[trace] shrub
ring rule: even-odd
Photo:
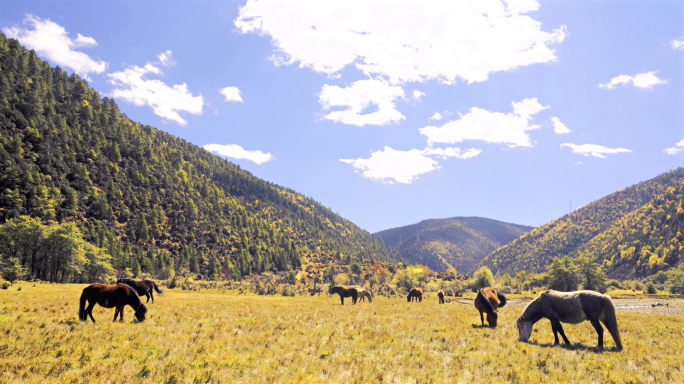
[[[656,294],[657,292],[656,288],[655,287],[652,283],[648,283],[646,286],[647,294]]]
[[[482,288],[491,287],[494,283],[494,279],[493,275],[491,271],[487,266],[483,266],[476,271],[473,276],[473,282],[471,286],[472,290],[478,290]]]
[[[1,286],[0,287],[1,288],[6,290],[7,289],[11,286],[11,283],[7,281],[3,281]]]
[[[684,294],[684,264],[680,264],[679,268],[677,270],[673,271],[669,280],[670,286],[670,292],[674,294]]]

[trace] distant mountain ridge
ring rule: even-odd
[[[675,266],[684,259],[684,235],[684,211],[682,207],[684,191],[684,169],[679,168],[648,180],[618,191],[591,203],[571,213],[533,230],[487,256],[480,264],[490,267],[494,273],[502,274],[506,273],[513,274],[520,271],[543,272],[554,258],[566,256],[576,257],[581,253],[592,253],[604,265],[610,277],[617,278],[643,277]]]
[[[429,266],[432,270],[441,271],[453,267],[460,273],[467,273],[477,265],[482,259],[495,250],[535,227],[507,223],[491,219],[476,217],[454,217],[443,219],[431,219],[407,226],[389,229],[374,234],[379,237],[387,244],[393,247],[413,262]]]

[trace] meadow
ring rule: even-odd
[[[98,323],[80,323],[77,318],[78,300],[85,285],[37,284],[22,282],[0,292],[0,383],[195,383],[271,382],[400,383],[526,383],[549,382],[602,383],[645,383],[684,382],[684,321],[681,316],[617,311],[625,351],[616,352],[611,337],[606,333],[606,351],[596,350],[596,333],[588,322],[576,326],[565,325],[566,334],[573,343],[572,347],[552,346],[553,336],[548,320],[537,323],[530,343],[518,342],[514,321],[522,310],[523,300],[513,297],[510,304],[500,310],[499,328],[480,327],[479,315],[472,305],[456,302],[439,305],[434,294],[419,303],[407,303],[404,297],[376,297],[373,303],[340,306],[338,296],[259,296],[219,290],[184,291],[169,288],[150,305],[147,322],[136,323],[131,307],[126,307],[124,323],[111,323],[115,310],[96,307],[93,314]]]

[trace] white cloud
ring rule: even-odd
[[[639,74],[633,76],[625,75],[620,75],[613,78],[607,83],[603,84],[599,84],[599,88],[610,89],[615,89],[616,86],[622,84],[630,84],[630,83],[636,87],[643,89],[652,89],[654,86],[667,83],[667,81],[658,78],[655,74],[657,71],[648,72]]]
[[[547,33],[540,28],[542,23],[524,14],[539,9],[540,5],[534,0],[510,0],[505,3],[500,0],[436,1],[408,0],[400,2],[390,2],[378,0],[313,1],[305,0],[249,0],[240,10],[240,16],[233,22],[241,33],[256,33],[270,36],[275,47],[272,59],[276,65],[289,65],[298,62],[300,66],[330,75],[335,75],[348,65],[354,65],[368,76],[378,75],[392,84],[402,84],[408,82],[434,80],[450,84],[461,78],[469,83],[487,80],[490,73],[510,70],[518,67],[555,61],[556,57],[550,45],[562,42],[566,34],[565,25]]]
[[[90,73],[101,73],[105,71],[107,65],[105,61],[94,60],[84,53],[73,49],[97,46],[96,40],[91,37],[84,36],[79,33],[75,39],[70,38],[65,28],[48,19],[44,19],[28,14],[23,23],[33,29],[17,27],[9,27],[3,28],[3,32],[9,37],[18,39],[21,43],[30,49],[34,49],[37,53],[56,65],[71,69],[86,79]]]
[[[610,148],[603,146],[595,144],[587,144],[579,145],[568,143],[563,143],[560,147],[568,147],[572,149],[572,152],[586,156],[592,156],[601,158],[605,158],[605,154],[627,153],[632,151],[624,148]]]
[[[439,112],[435,112],[429,119],[428,117],[428,121],[434,120],[438,121],[442,119],[443,117]]]
[[[209,152],[213,152],[219,155],[237,159],[244,159],[252,161],[259,165],[273,159],[273,156],[269,153],[264,153],[258,150],[252,151],[247,151],[240,146],[235,144],[229,144],[225,145],[217,144],[207,144],[202,147]]]
[[[243,103],[243,100],[241,96],[241,92],[238,88],[238,87],[229,86],[220,90],[220,93],[224,95],[225,99],[225,101],[232,102],[238,102]]]
[[[346,159],[342,159],[339,161],[353,165],[357,172],[362,171],[362,175],[367,178],[374,180],[386,182],[393,184],[393,180],[399,183],[410,184],[420,175],[440,168],[435,160],[429,156],[437,156],[446,159],[450,157],[465,159],[476,156],[482,151],[473,147],[465,152],[461,152],[460,148],[451,147],[449,148],[435,148],[429,147],[423,150],[414,149],[407,151],[394,150],[386,145],[383,150],[372,152],[370,158]]]
[[[475,107],[471,108],[469,112],[458,119],[445,123],[442,127],[429,126],[419,129],[420,133],[427,137],[428,143],[442,143],[451,144],[469,140],[480,140],[490,143],[506,144],[511,147],[522,146],[531,147],[533,144],[526,132],[541,127],[537,125],[530,125],[529,121],[532,115],[550,107],[540,105],[535,97],[518,103],[512,102],[514,112],[506,114],[489,111]]]
[[[684,147],[684,140],[679,141],[681,142],[676,143],[674,147],[668,148],[666,148],[663,152],[669,155],[674,155],[680,152]]]
[[[319,95],[319,101],[324,109],[339,106],[347,107],[347,109],[331,112],[323,117],[336,122],[360,126],[369,125],[382,125],[403,120],[405,117],[395,108],[394,99],[405,97],[404,91],[399,86],[392,86],[382,81],[369,79],[356,81],[351,86],[344,88],[336,86],[324,85]],[[377,111],[371,113],[363,114],[364,110],[372,105],[377,106]]]
[[[413,99],[417,101],[420,100],[421,97],[425,95],[426,94],[418,90],[414,90],[412,94]]]
[[[684,36],[679,38],[678,38],[671,41],[670,43],[672,48],[677,50],[681,50],[684,49]]]
[[[161,64],[167,67],[169,67],[176,64],[172,57],[172,51],[170,50],[166,50],[168,51],[163,52],[157,56]]]
[[[110,79],[110,83],[116,87],[112,92],[112,97],[121,98],[138,106],[147,105],[153,108],[155,114],[167,120],[174,121],[184,126],[188,123],[177,112],[186,112],[192,114],[202,114],[203,100],[202,95],[194,96],[188,89],[187,84],[169,86],[159,80],[150,80],[145,78],[148,73],[161,74],[160,70],[149,62],[144,68],[133,66],[119,72],[112,73],[107,75]]]
[[[417,176],[434,170],[439,168],[436,161],[423,154],[423,150],[413,149],[409,151],[398,151],[386,146],[383,150],[372,152],[371,157],[367,159],[360,158],[356,159],[341,159],[340,161],[350,164],[356,169],[363,172],[363,176],[372,180],[385,181],[392,183],[391,179],[401,183],[411,183]]]
[[[556,117],[552,117],[552,121],[554,129],[555,134],[566,134],[571,132],[572,131]]]

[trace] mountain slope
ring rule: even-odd
[[[340,259],[339,254],[362,264],[374,261],[395,263],[403,257],[380,240],[311,199],[289,189],[261,180],[238,166],[185,141],[149,126],[133,122],[120,112],[114,100],[101,97],[75,74],[70,76],[59,68],[53,68],[13,40],[0,33],[0,220],[27,214],[47,220],[78,223],[89,241],[106,248],[112,256],[114,268],[146,271],[153,274],[165,269],[235,278],[253,273],[297,268],[304,262],[329,263]]]
[[[583,207],[570,214],[535,229],[489,255],[480,263],[491,268],[493,272],[501,274],[506,273],[512,274],[522,270],[541,273],[555,257],[568,255],[574,257],[583,252],[590,252],[599,258],[607,268],[609,276],[618,277],[644,276],[677,263],[682,252],[679,246],[682,216],[680,212],[682,191],[681,182],[684,177],[684,169],[680,168],[616,192]]]
[[[456,218],[424,220],[417,224],[380,231],[375,234],[414,262],[428,266],[432,269],[439,271],[452,267],[461,273],[465,273],[472,269],[487,255],[503,245],[515,239],[524,233],[530,231],[533,227],[512,224],[479,217],[454,217]]]

